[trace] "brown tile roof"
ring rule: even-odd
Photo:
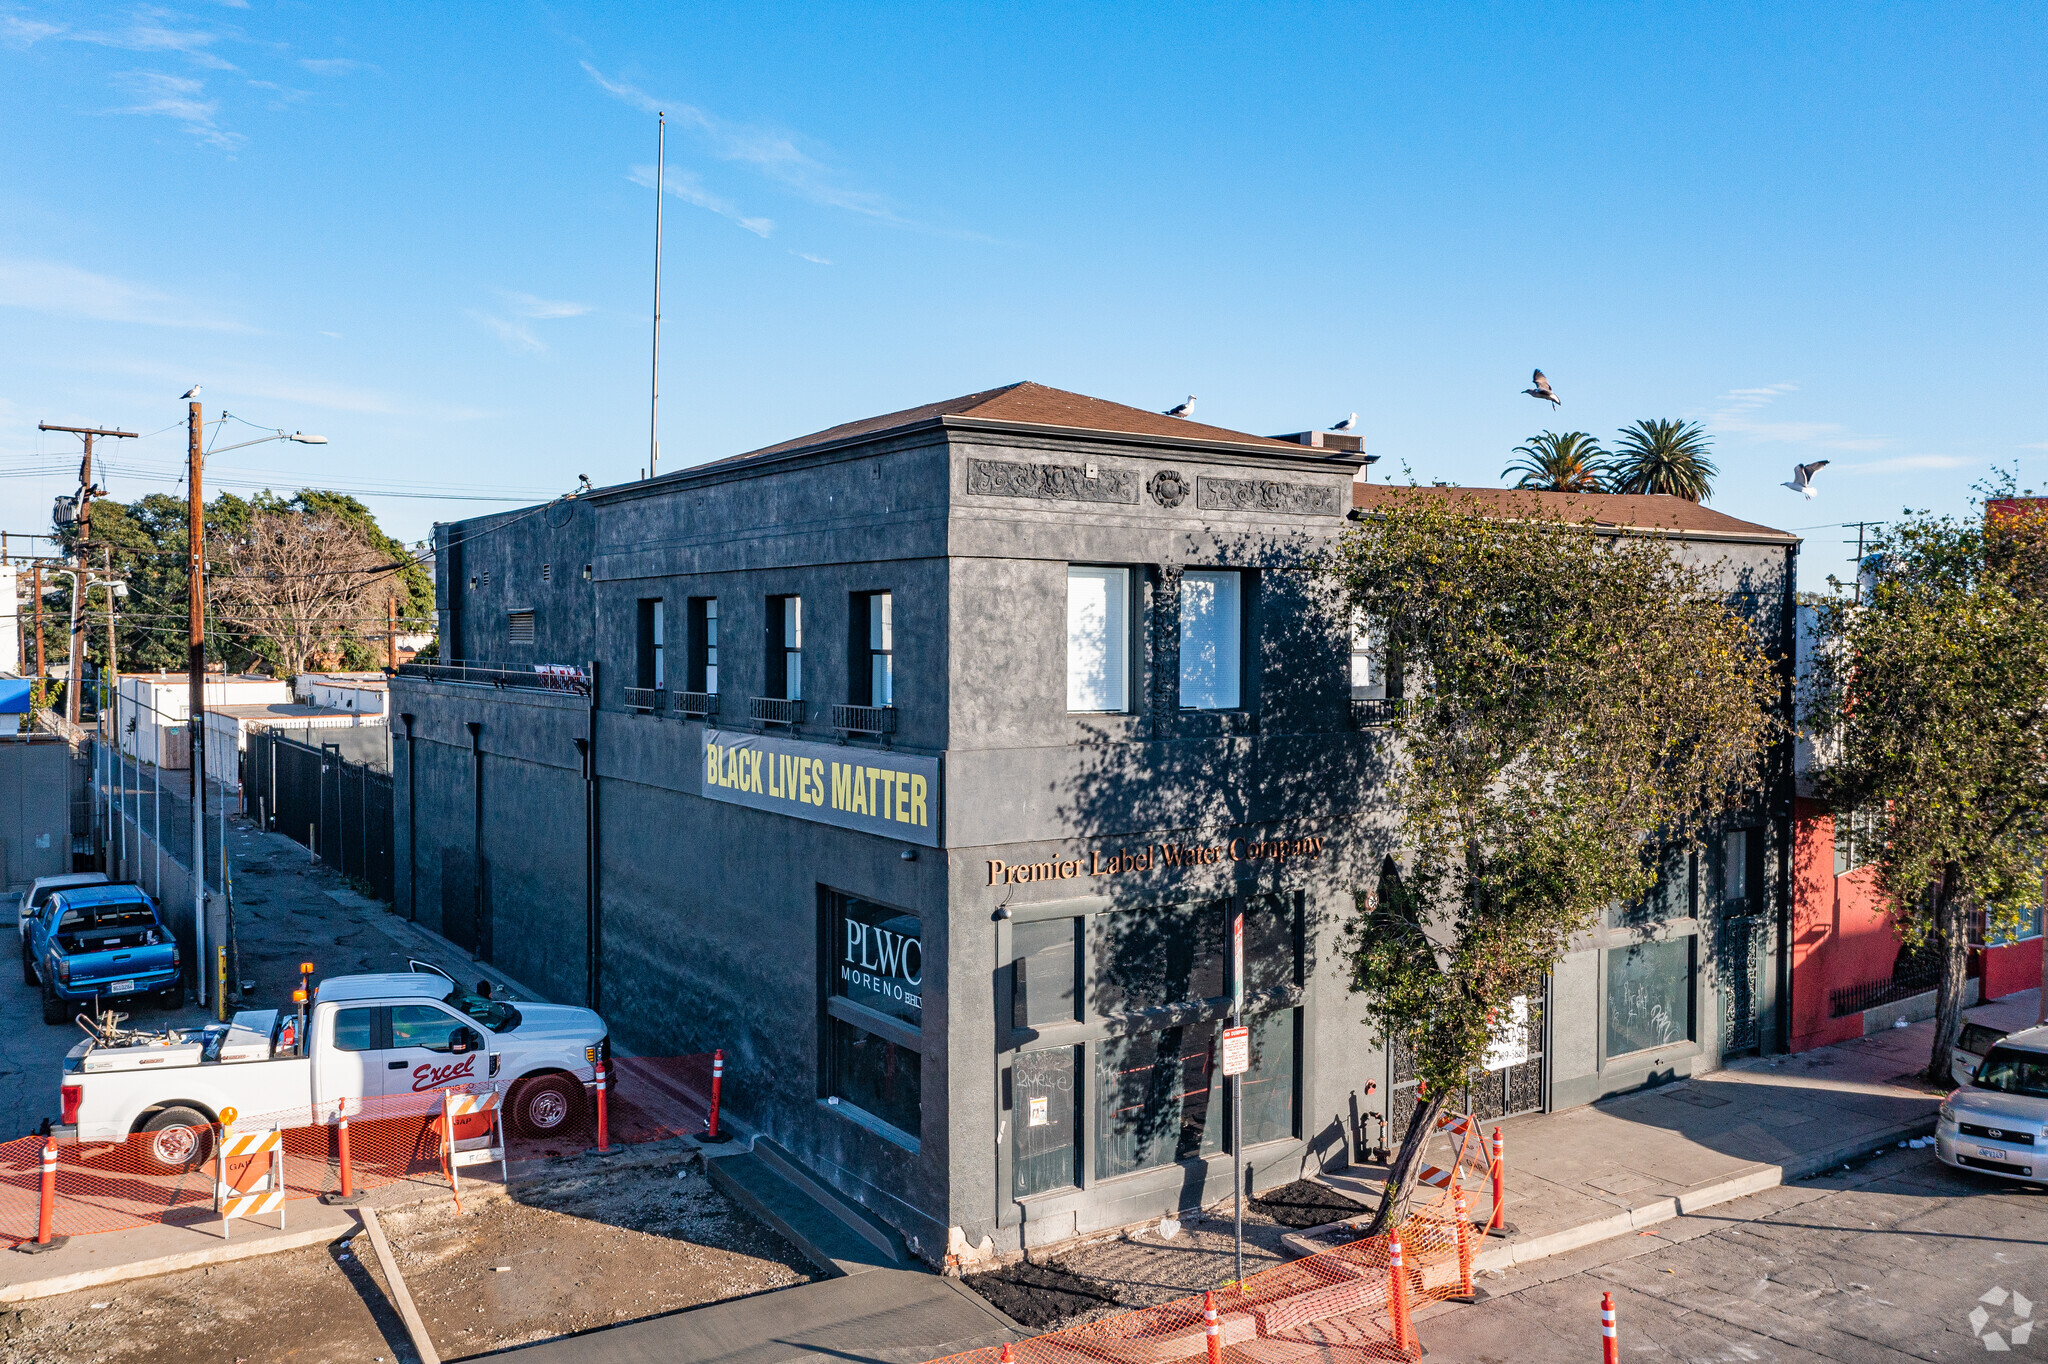
[[[1798,538],[1781,530],[1740,520],[1676,496],[1555,492],[1481,487],[1422,487],[1402,485],[1354,483],[1354,507],[1371,509],[1417,498],[1446,500],[1480,515],[1519,519],[1530,515],[1532,507],[1544,517],[1571,522],[1591,521],[1597,525],[1668,529],[1711,536],[1715,534],[1774,537],[1790,542]]]
[[[844,424],[728,458],[744,460],[890,432],[948,415],[1097,431],[1267,446],[1301,455],[1305,448],[1292,443],[1211,426],[1053,388],[1027,381]]]

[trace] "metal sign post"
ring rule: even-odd
[[[1235,1281],[1240,1287],[1244,1278],[1242,1259],[1244,1174],[1242,1144],[1241,1075],[1249,1069],[1248,1029],[1243,1025],[1242,1015],[1245,993],[1244,966],[1244,910],[1241,898],[1233,904],[1230,920],[1231,950],[1230,968],[1231,1026],[1223,1031],[1221,1045],[1221,1070],[1229,1085],[1228,1099],[1231,1113],[1231,1142],[1233,1153]]]

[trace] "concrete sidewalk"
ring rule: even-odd
[[[1484,1270],[1526,1263],[1637,1230],[1679,1215],[1813,1175],[1932,1131],[1940,1098],[1953,1086],[1931,1087],[1918,1076],[1928,1056],[1933,1024],[1925,1021],[1805,1053],[1743,1060],[1718,1072],[1562,1112],[1521,1116],[1501,1123],[1507,1167],[1507,1217],[1516,1234],[1488,1241],[1477,1263]],[[2011,1031],[2034,1025],[2039,991],[2026,991],[1968,1010],[1967,1018]],[[1378,1166],[1354,1166],[1324,1181],[1366,1201],[1376,1201],[1384,1171]],[[1289,1239],[1290,1248],[1302,1254],[1351,1237],[1345,1228],[1318,1229]],[[1483,1180],[1466,1180],[1476,1214],[1490,1199]],[[1448,1148],[1438,1141],[1424,1159],[1447,1165]]]

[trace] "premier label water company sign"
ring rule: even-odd
[[[937,829],[939,764],[935,758],[706,728],[701,739],[703,794],[708,798],[934,847],[939,846]]]

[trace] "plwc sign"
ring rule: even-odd
[[[929,846],[938,846],[938,762],[935,758],[706,728],[701,739],[702,794],[707,798]]]

